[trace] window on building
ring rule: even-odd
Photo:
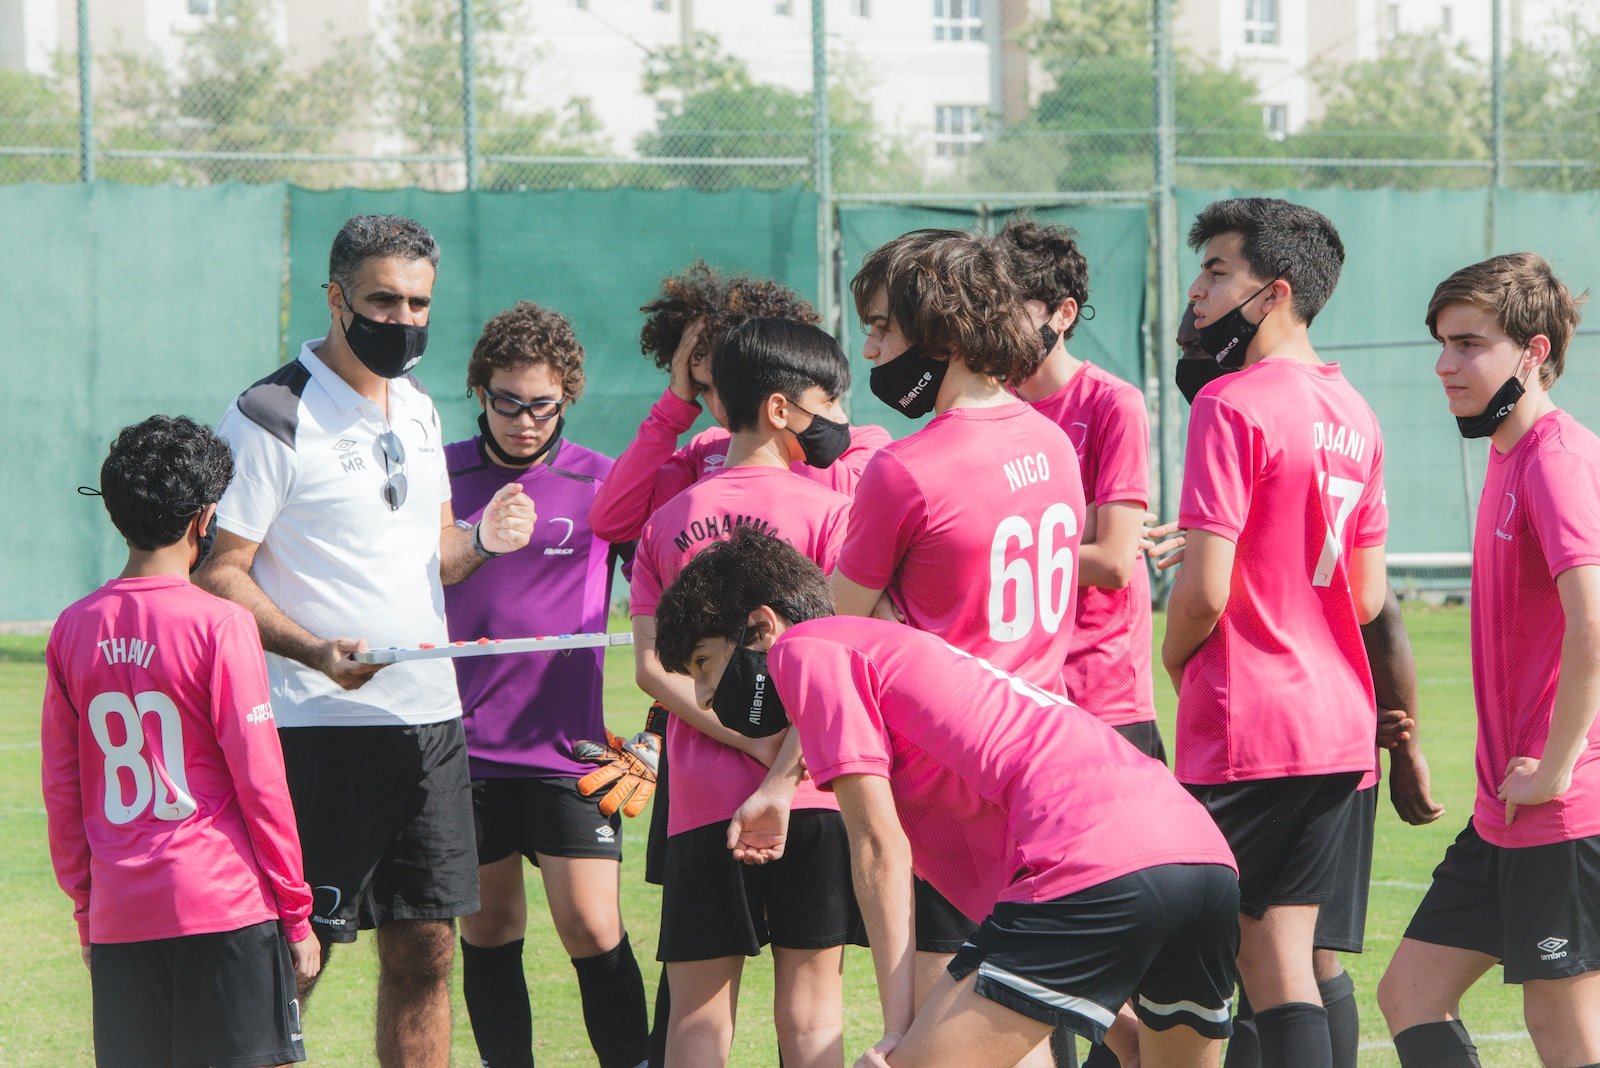
[[[1453,7],[1450,5],[1445,5],[1441,7],[1441,29],[1444,35],[1448,36],[1454,34],[1453,15]]]
[[[652,0],[652,7],[653,11],[661,13],[667,13],[671,11],[671,0]]]
[[[1282,141],[1288,136],[1288,105],[1268,103],[1262,106],[1263,123],[1268,136],[1275,140]]]
[[[933,0],[933,36],[936,41],[980,41],[984,39],[982,0]]]
[[[212,8],[211,0],[188,0],[188,11],[191,15],[202,16],[211,14]]]
[[[937,105],[935,109],[934,144],[935,155],[942,157],[957,157],[966,155],[984,140],[982,117],[982,107],[974,105]]]
[[[774,13],[780,16],[791,16],[793,13],[793,4],[792,0],[774,0]]]
[[[855,16],[863,18],[871,18],[871,9],[870,0],[852,0],[851,5],[851,13]]]
[[[1398,37],[1401,32],[1401,5],[1397,3],[1389,3],[1385,10],[1385,24],[1386,36],[1391,38]]]
[[[1279,28],[1279,0],[1244,0],[1244,40],[1246,44],[1277,45],[1280,39]]]

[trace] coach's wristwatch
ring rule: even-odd
[[[486,548],[481,539],[481,521],[472,525],[472,547],[476,554],[485,560],[504,555],[504,553],[492,551]]]

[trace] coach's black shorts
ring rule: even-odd
[[[619,812],[607,818],[597,809],[605,791],[586,797],[577,791],[577,778],[552,778],[501,778],[473,780],[472,792],[478,863],[489,864],[519,853],[537,865],[537,855],[566,858],[593,858],[622,861],[622,818]]]
[[[1358,791],[1350,808],[1347,827],[1340,842],[1334,875],[1336,890],[1322,904],[1319,910],[1315,932],[1314,948],[1343,952],[1361,953],[1364,947],[1364,934],[1369,898],[1376,815],[1380,788],[1375,784],[1367,789]]]
[[[1237,976],[1239,896],[1234,872],[1224,865],[1167,864],[1141,870],[1045,903],[1000,903],[949,965],[949,973],[958,981],[976,970],[976,993],[1020,1013],[1101,1043],[1119,1008],[1132,996],[1140,1021],[1156,1031],[1183,1024],[1211,1038],[1227,1038],[1232,1032],[1230,1002]]]
[[[299,828],[306,877],[314,894],[313,927],[324,941],[353,942],[358,931],[405,919],[448,919],[478,910],[477,866],[470,781],[461,719],[419,726],[298,727],[280,729],[287,781]]]
[[[232,931],[127,943],[94,944],[91,948],[94,1041],[98,1065],[122,1068],[250,1068],[305,1060],[294,972],[279,921],[267,921]]]
[[[915,949],[920,952],[952,954],[959,950],[973,935],[978,926],[951,903],[930,884],[921,878],[914,878],[915,926]]]
[[[668,836],[667,832],[669,804],[668,781],[668,762],[666,748],[664,744],[659,749],[656,788],[650,800],[651,812],[645,851],[645,882],[657,885],[664,885],[665,879]]]
[[[1141,722],[1114,726],[1112,729],[1135,746],[1141,753],[1167,764],[1167,755],[1157,721],[1150,720]]]
[[[1360,774],[1354,772],[1317,776],[1288,777],[1214,785],[1185,785],[1188,790],[1205,806],[1230,846],[1239,868],[1240,912],[1258,920],[1271,905],[1324,904],[1337,888],[1335,873],[1343,836],[1347,830]]]
[[[1532,847],[1504,848],[1483,841],[1470,820],[1433,873],[1433,881],[1404,935],[1416,941],[1480,952],[1503,960],[1505,983],[1566,978],[1600,969],[1600,836]]]
[[[784,857],[762,865],[747,865],[735,859],[726,844],[729,820],[673,835],[668,842],[657,959],[666,962],[696,961],[737,955],[756,956],[767,943],[782,948],[815,949],[862,942],[862,926],[851,883],[848,841],[842,817],[835,810],[803,809],[792,811]]]

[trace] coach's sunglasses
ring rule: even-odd
[[[382,494],[391,511],[398,511],[405,502],[407,495],[407,480],[403,468],[405,460],[405,450],[400,437],[392,430],[387,430],[376,439],[384,457],[387,477],[381,489]]]
[[[530,402],[523,402],[516,398],[496,391],[485,385],[482,389],[490,407],[499,415],[508,419],[514,419],[527,411],[536,422],[545,422],[559,415],[566,398],[552,399],[541,399]]]

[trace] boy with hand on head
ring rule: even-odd
[[[1197,1068],[1213,1064],[1227,1034],[1237,938],[1237,886],[1230,851],[1209,818],[1160,764],[1138,753],[1101,721],[1067,701],[929,634],[883,620],[835,616],[822,571],[780,540],[747,527],[686,566],[659,604],[658,654],[664,667],[692,678],[696,700],[727,727],[755,734],[795,725],[813,782],[836,797],[848,832],[852,879],[870,938],[886,1032],[857,1065],[1010,1067],[1042,1044],[1056,1026],[1102,1041],[1126,1001],[1134,997],[1139,1020],[1138,1055],[1145,1068]],[[912,871],[922,874],[978,927],[918,1010],[915,994]]]
[[[1006,224],[997,239],[1008,252],[1025,307],[1042,337],[1046,356],[1035,373],[1015,388],[1018,396],[1065,430],[1076,450],[1086,503],[1085,533],[1079,549],[1079,569],[1073,643],[1066,659],[1063,681],[1066,695],[1086,702],[1092,710],[1148,756],[1165,761],[1165,751],[1156,722],[1153,676],[1151,590],[1141,551],[1149,497],[1149,421],[1142,390],[1071,354],[1066,347],[1087,307],[1089,267],[1070,230],[1018,218]]]
[[[57,882],[71,896],[92,984],[97,1063],[154,1067],[179,1064],[273,1065],[304,1060],[295,980],[316,975],[320,956],[308,922],[311,904],[271,706],[262,647],[250,612],[200,590],[188,581],[234,469],[228,444],[188,418],[155,416],[121,431],[101,469],[100,495],[130,550],[123,573],[61,613],[50,634],[41,734],[43,794]]]
[[[1379,1000],[1404,1068],[1476,1068],[1480,1063],[1460,1015],[1460,998],[1497,962],[1504,964],[1504,982],[1522,985],[1525,1021],[1542,1063],[1567,1068],[1600,1064],[1600,728],[1600,441],[1550,398],[1578,321],[1578,303],[1540,255],[1523,252],[1498,256],[1455,272],[1437,287],[1427,309],[1427,327],[1443,347],[1434,366],[1462,436],[1490,439],[1488,466],[1474,534],[1471,611],[1472,669],[1478,722],[1476,803],[1470,823],[1449,847],[1379,986]]]
[[[1210,811],[1240,861],[1241,977],[1255,1014],[1263,1066],[1330,1067],[1332,1042],[1312,960],[1319,907],[1339,890],[1338,861],[1358,783],[1375,766],[1375,698],[1360,627],[1377,617],[1385,598],[1382,444],[1376,417],[1335,366],[1321,363],[1307,329],[1334,289],[1344,253],[1334,226],[1318,212],[1279,200],[1245,198],[1215,202],[1199,215],[1188,236],[1204,263],[1189,292],[1201,344],[1223,368],[1243,367],[1199,389],[1191,412],[1179,522],[1186,532],[1185,560],[1169,600],[1163,662],[1179,694],[1175,774]]]
[[[762,317],[731,330],[715,353],[712,372],[732,436],[724,470],[691,486],[656,511],[646,524],[636,557],[631,596],[638,686],[669,711],[667,750],[675,781],[668,821],[659,951],[671,989],[666,1063],[726,1064],[733,1036],[735,1003],[743,961],[769,942],[774,946],[775,1013],[781,1057],[787,1068],[838,1064],[842,1057],[842,948],[859,926],[851,892],[845,832],[834,799],[803,779],[798,739],[773,732],[754,739],[729,729],[697,703],[688,681],[665,671],[655,653],[660,593],[699,552],[744,526],[773,532],[825,569],[833,566],[843,538],[850,499],[789,470],[796,461],[823,468],[835,462],[851,443],[838,398],[849,388],[849,366],[836,342],[816,326]],[[739,862],[749,858],[772,862],[756,868]]]

